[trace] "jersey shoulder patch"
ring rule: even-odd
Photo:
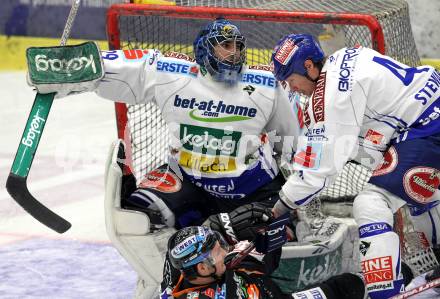
[[[272,73],[272,69],[273,70],[271,66],[269,65],[249,65],[248,68],[250,70],[260,70],[267,71]]]
[[[242,74],[241,83],[255,85],[263,86],[271,88],[277,88],[277,82],[271,71],[271,67],[267,65],[251,65],[253,66],[248,66],[246,70]]]
[[[188,61],[192,63],[195,63],[195,59],[186,54],[178,52],[170,51],[167,52],[163,54],[164,57],[170,57],[182,60]]]
[[[158,72],[174,73],[181,75],[189,76],[194,78],[197,77],[200,71],[200,68],[193,58],[185,54],[176,52],[166,52],[157,62],[157,66],[156,68]]]

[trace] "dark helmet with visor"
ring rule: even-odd
[[[218,241],[221,247],[229,252],[230,246],[219,232],[211,230],[209,227],[203,226],[191,226],[179,230],[171,236],[168,242],[168,253],[170,261],[174,268],[183,271],[186,276],[192,277],[199,276],[194,266],[202,262],[206,263],[209,265],[214,266],[217,262],[211,253],[212,250]]]

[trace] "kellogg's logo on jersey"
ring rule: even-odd
[[[180,127],[180,139],[182,144],[185,149],[197,153],[206,154],[214,156],[222,155],[227,156],[236,156],[238,148],[239,141],[241,137],[241,132],[222,130],[211,128],[181,124]]]

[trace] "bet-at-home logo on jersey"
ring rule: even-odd
[[[232,122],[248,120],[254,118],[257,114],[257,109],[249,107],[236,105],[226,104],[222,100],[218,101],[210,100],[200,101],[195,98],[185,98],[175,95],[174,104],[175,107],[189,110],[189,115],[192,119],[203,122]]]
[[[236,157],[237,154],[238,144],[241,137],[241,132],[220,130],[218,129],[208,128],[183,124],[180,127],[180,139],[184,148],[190,151],[201,154],[215,156],[219,156],[219,155]]]
[[[91,42],[87,42],[79,45],[60,47],[38,47],[28,48],[26,53],[29,69],[29,79],[34,84],[51,84],[74,83],[92,81],[101,78],[103,74],[102,66],[99,49],[95,43]]]

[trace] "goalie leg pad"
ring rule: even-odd
[[[171,228],[162,229],[150,234],[150,222],[147,214],[138,211],[128,210],[121,208],[121,184],[122,172],[118,162],[118,153],[121,149],[122,140],[119,140],[112,145],[107,162],[105,182],[106,187],[105,202],[105,216],[107,233],[113,245],[136,272],[137,272],[142,283],[137,285],[143,289],[136,292],[146,298],[152,298],[157,291],[162,278],[162,269],[164,258],[167,248],[167,242],[169,237],[173,234],[175,230]]]

